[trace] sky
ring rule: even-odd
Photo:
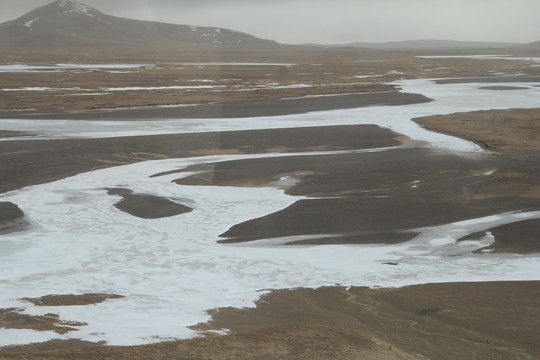
[[[377,42],[428,39],[510,42],[526,43],[540,40],[540,22],[537,17],[540,12],[540,0],[326,0],[82,0],[81,2],[110,15],[139,19],[190,25],[223,27],[248,33],[260,37],[290,44],[315,42],[333,44],[353,42]],[[9,21],[51,1],[47,0],[0,0],[0,22]]]

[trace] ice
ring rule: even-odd
[[[492,243],[493,237],[488,234],[478,241],[455,242],[462,236],[496,226],[526,219],[540,218],[540,211],[499,214],[416,230],[421,234],[409,242],[393,245],[282,246],[287,242],[311,237],[268,239],[242,244],[218,244],[219,235],[235,224],[283,209],[302,198],[286,195],[279,187],[294,183],[295,179],[284,177],[267,187],[245,188],[241,187],[183,186],[170,182],[190,172],[150,177],[154,174],[223,161],[279,156],[283,154],[213,156],[151,161],[89,172],[54,182],[25,188],[0,195],[0,201],[12,201],[24,211],[30,226],[23,231],[0,236],[0,308],[24,308],[26,314],[41,315],[48,313],[59,314],[61,319],[89,323],[61,337],[55,333],[0,329],[1,345],[42,341],[53,338],[75,338],[121,345],[148,343],[173,338],[187,338],[197,335],[189,326],[209,320],[206,310],[224,306],[249,307],[268,289],[329,286],[337,283],[360,286],[398,286],[437,282],[515,280],[539,280],[540,264],[539,255],[475,254],[471,252]],[[190,119],[139,121],[1,120],[2,128],[39,133],[46,138],[127,136],[132,135],[352,124],[379,124],[437,147],[459,151],[481,151],[475,145],[463,140],[426,131],[409,120],[414,117],[494,108],[539,107],[539,89],[529,89],[516,95],[480,92],[474,84],[439,85],[429,80],[405,80],[398,83],[404,91],[421,93],[435,100],[429,103],[400,106],[381,106],[262,118],[232,119]],[[115,208],[118,197],[108,195],[105,188],[120,187],[168,198],[193,208],[192,212],[173,217],[151,220],[136,218]],[[126,297],[88,306],[38,307],[18,299],[53,294],[79,294],[96,292],[121,294]],[[313,152],[302,155],[326,154],[330,152]],[[385,262],[395,262],[400,266],[387,266]],[[360,151],[387,151],[383,148]]]
[[[435,147],[457,151],[482,152],[480,147],[466,140],[425,130],[410,119],[415,117],[494,109],[523,108],[534,108],[540,106],[540,88],[532,87],[510,95],[506,92],[488,92],[479,90],[477,84],[437,84],[431,80],[402,80],[394,83],[402,88],[403,92],[422,94],[434,100],[432,102],[402,106],[375,106],[351,109],[323,111],[302,114],[268,117],[229,119],[190,119],[119,121],[42,120],[0,120],[4,130],[25,131],[39,134],[38,138],[53,138],[110,137],[154,134],[191,133],[214,131],[226,131],[300,127],[367,124],[374,124],[391,129],[417,140],[424,141]],[[5,142],[16,138],[5,138]]]
[[[154,67],[156,64],[82,64],[62,63],[52,65],[38,65],[14,64],[0,65],[0,72],[40,72],[59,71],[82,70],[116,69],[129,69],[149,67]]]
[[[57,334],[51,331],[39,332],[30,330],[22,329],[0,329],[0,347],[7,346],[15,344],[22,344],[44,342],[49,340],[53,338],[63,339],[64,337]]]
[[[270,239],[245,244],[217,245],[218,235],[234,224],[285,208],[300,198],[285,195],[280,189],[272,187],[257,188],[180,186],[170,182],[181,174],[149,178],[154,174],[191,165],[261,157],[280,156],[281,154],[233,155],[152,161],[86,173],[48,184],[34,186],[2,195],[0,200],[14,202],[24,210],[32,226],[26,231],[3,235],[0,242],[0,306],[24,308],[30,314],[58,313],[64,320],[83,321],[89,324],[65,336],[122,345],[145,343],[165,338],[184,338],[196,335],[188,326],[208,320],[205,310],[223,306],[251,307],[262,289],[324,286],[338,283],[363,286],[396,286],[432,282],[455,281],[537,279],[540,269],[538,256],[489,255],[489,257],[470,254],[473,250],[486,245],[486,241],[455,244],[456,239],[470,232],[518,219],[540,217],[540,212],[515,215],[510,213],[419,230],[423,234],[405,244],[357,246],[352,245],[287,247],[278,245],[298,238]],[[118,186],[175,199],[194,208],[193,212],[174,217],[155,220],[138,219],[118,210],[113,206],[118,199],[103,189]],[[91,306],[39,308],[17,300],[22,297],[37,297],[49,294],[74,294],[88,292],[116,293],[127,297]],[[398,262],[400,267],[387,267],[384,262]]]
[[[0,89],[0,90],[5,91],[9,91],[13,92],[18,91],[53,91],[72,90],[85,90],[89,91],[91,89],[82,89],[78,87],[72,88],[62,88],[42,87],[23,87],[19,88],[6,88]]]

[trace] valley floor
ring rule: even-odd
[[[188,158],[213,155],[246,155],[246,159],[206,162],[203,168],[171,169],[160,175],[186,186],[282,187],[287,194],[303,198],[284,209],[236,224],[220,236],[223,243],[254,244],[267,238],[289,239],[288,246],[303,245],[374,246],[405,243],[430,228],[442,231],[441,225],[500,214],[531,214],[540,210],[539,132],[540,101],[528,109],[492,110],[422,117],[414,120],[425,128],[466,139],[489,151],[455,152],[429,146],[409,135],[367,124],[306,126],[301,128],[246,130],[136,136],[38,140],[35,133],[4,127],[0,134],[0,192],[6,200],[14,190],[47,183],[83,173],[151,160]],[[540,281],[446,282],[441,278],[428,284],[390,288],[372,288],[342,284],[306,288],[280,289],[264,292],[253,308],[222,307],[208,310],[212,320],[193,325],[192,330],[206,337],[130,347],[105,346],[73,340],[54,340],[46,343],[0,348],[0,359],[83,359],[106,358],[155,359],[171,358],[188,359],[534,359],[540,357],[540,351],[535,336],[540,331]],[[373,80],[352,92],[359,94],[383,91],[385,101],[397,101],[394,106],[427,102],[421,97],[402,99],[395,83],[387,84],[403,77],[438,77],[493,76],[494,70],[512,76],[526,72],[527,91],[534,91],[540,69],[528,63],[488,59],[420,59],[406,52],[389,53],[369,51],[367,65],[358,66],[362,53],[344,54],[350,63],[329,52],[318,58],[324,65],[306,64],[306,54],[274,55],[271,61],[304,64],[297,67],[267,67],[283,78],[278,86],[300,84],[306,71],[318,90],[339,79],[371,75]],[[520,260],[538,262],[540,223],[537,215],[519,221],[487,222],[451,244],[432,244],[437,251],[446,252],[457,247],[466,252],[477,250],[479,264],[487,264],[486,256],[509,256],[516,262],[498,263],[513,272]],[[329,92],[304,93],[305,88],[267,89],[239,99],[225,92],[218,106],[214,94],[196,102],[201,106],[210,106],[207,115],[233,104],[235,118],[245,110],[247,116],[266,115],[282,101],[289,101],[290,108],[318,106],[321,111],[358,105],[358,97],[324,96],[325,102],[278,99],[350,92],[350,84],[341,84]],[[95,117],[96,110],[88,115],[88,108],[105,104],[76,103],[68,99],[68,107],[51,100],[53,95],[24,89],[22,97],[0,92],[4,119],[63,118],[71,108],[73,118]],[[63,322],[57,316],[29,314],[14,308],[0,309],[0,328],[48,330],[63,334],[86,324]],[[121,300],[122,293],[33,299],[36,308],[45,300],[51,308]],[[216,77],[244,77],[249,73],[260,78],[262,69],[251,66],[217,70]],[[112,95],[110,109],[137,104],[138,89]],[[406,275],[408,267],[424,266],[391,259],[379,265],[387,273]],[[136,108],[99,112],[105,119],[126,120],[132,118]],[[139,117],[157,119],[170,116],[169,109],[142,109]],[[77,74],[65,74],[74,79],[71,85],[83,87]],[[16,218],[17,208],[1,214],[4,218]],[[25,107],[25,96],[36,110],[14,111]],[[20,82],[19,75],[11,74],[14,87]],[[260,250],[268,252],[275,243],[267,243]],[[425,261],[440,255],[426,253]],[[520,89],[485,89],[512,92]],[[230,334],[215,335],[225,328]],[[309,234],[307,241],[296,236]],[[258,80],[243,87],[256,86]]]

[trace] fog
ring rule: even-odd
[[[531,42],[540,40],[540,23],[537,19],[540,9],[540,0],[516,0],[511,2],[503,0],[335,0],[331,2],[326,0],[113,0],[83,0],[82,2],[108,14],[124,17],[182,24],[223,27],[246,32],[259,37],[271,39],[285,43],[344,43],[358,41],[374,42],[421,39],[440,39],[515,42]],[[51,1],[45,0],[28,0],[22,1],[0,0],[0,22],[8,21]]]

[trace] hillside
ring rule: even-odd
[[[93,8],[78,2],[69,0],[59,0],[34,10],[14,20],[0,24],[0,48],[9,49],[33,48],[42,49],[110,49],[143,48],[184,49],[195,49],[218,48],[223,47],[244,49],[255,48],[275,48],[281,45],[273,41],[262,39],[241,32],[219,28],[169,24],[156,22],[135,20],[107,15]]]

